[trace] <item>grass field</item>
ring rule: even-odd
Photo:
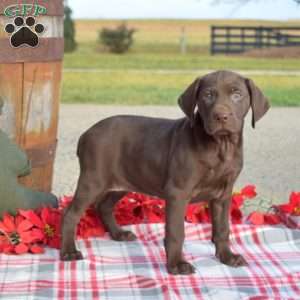
[[[196,69],[201,75],[201,70],[209,69],[254,70],[300,70],[300,59],[279,59],[251,58],[244,56],[226,56],[222,55],[214,56],[209,56],[209,43],[210,25],[214,24],[247,25],[300,25],[300,22],[275,22],[237,21],[183,21],[159,20],[131,21],[127,22],[129,26],[137,29],[135,36],[135,42],[130,52],[124,55],[117,55],[108,53],[97,43],[98,33],[101,28],[116,26],[121,21],[106,21],[82,20],[76,22],[78,48],[74,53],[65,55],[65,69],[62,99],[64,103],[84,102],[104,104],[166,104],[175,104],[178,96],[183,90],[197,75]],[[270,98],[274,105],[300,105],[300,77],[284,75],[280,76],[251,76]],[[187,36],[187,54],[181,54],[179,50],[180,31],[184,25]],[[98,69],[106,72],[81,72],[77,69]],[[162,74],[157,70],[165,70],[167,74]],[[184,70],[184,73],[177,73],[176,70]]]

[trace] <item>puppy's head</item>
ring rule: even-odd
[[[198,111],[203,122],[206,132],[210,135],[226,135],[238,133],[242,130],[244,118],[251,106],[252,112],[252,126],[255,127],[255,123],[266,113],[269,108],[269,102],[252,80],[243,77],[236,73],[228,71],[218,71],[197,79],[192,83],[180,97],[178,101],[179,105],[190,121],[192,127],[194,124],[196,111]]]

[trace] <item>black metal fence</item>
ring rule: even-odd
[[[211,26],[211,53],[212,55],[220,53],[224,54],[237,53],[241,53],[253,49],[258,48],[281,47],[300,46],[300,27],[266,27],[262,26],[258,27],[250,26]]]

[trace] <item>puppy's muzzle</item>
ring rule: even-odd
[[[222,124],[226,124],[232,117],[233,114],[230,112],[219,111],[215,111],[213,114],[213,119],[214,121]]]

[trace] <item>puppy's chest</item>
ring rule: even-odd
[[[233,159],[229,159],[224,161],[220,159],[217,159],[213,161],[206,161],[200,160],[198,165],[199,169],[199,183],[201,186],[201,183],[210,184],[214,185],[216,183],[214,182],[219,182],[227,179],[232,176],[237,172],[238,166],[237,162]]]
[[[231,152],[224,156],[219,153],[210,153],[204,156],[198,160],[196,175],[195,181],[195,185],[192,193],[194,197],[204,196],[218,197],[222,194],[228,185],[233,184],[242,167],[242,158],[240,154],[235,152]]]

